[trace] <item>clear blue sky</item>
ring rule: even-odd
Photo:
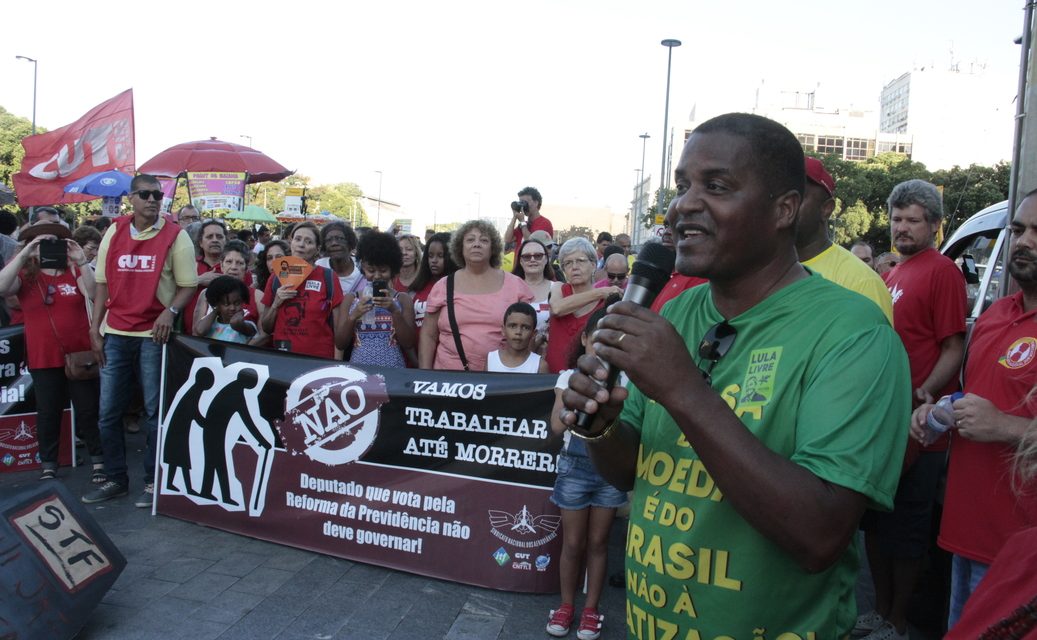
[[[666,68],[665,38],[680,38],[684,45],[674,50],[670,121],[680,126],[696,103],[702,111],[747,110],[759,81],[798,88],[816,86],[845,103],[876,107],[881,86],[918,64],[947,65],[951,59],[982,61],[1004,81],[1004,101],[1013,98],[1020,50],[1011,41],[1022,32],[1022,1],[978,4],[964,1],[779,2],[630,1],[420,2],[183,2],[159,6],[119,0],[110,2],[8,2],[2,10],[6,33],[0,43],[0,106],[28,118],[32,112],[32,66],[14,55],[39,58],[38,123],[51,129],[68,123],[96,104],[132,86],[135,93],[137,165],[170,145],[213,136],[247,145],[241,134],[253,136],[254,146],[318,182],[357,182],[369,195],[378,195],[378,170],[383,171],[383,195],[419,218],[437,211],[439,221],[476,215],[504,215],[517,190],[530,183],[543,191],[547,213],[552,203],[626,209],[641,160],[640,132],[650,133],[645,171],[658,179]]]

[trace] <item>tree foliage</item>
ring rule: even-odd
[[[846,246],[860,238],[877,247],[890,247],[889,220],[886,203],[890,193],[897,184],[910,179],[922,179],[942,187],[945,213],[945,235],[949,234],[971,215],[1008,197],[1010,162],[1001,162],[993,166],[971,165],[965,168],[957,166],[947,170],[930,171],[921,163],[897,153],[886,153],[861,161],[847,161],[838,156],[817,156],[836,181],[836,209],[831,222],[832,240]],[[661,189],[654,194],[652,206],[639,221],[647,229],[653,225],[661,198],[664,211],[676,194],[673,189]]]
[[[956,167],[935,172],[901,154],[885,153],[860,162],[844,160],[835,156],[819,157],[836,181],[837,208],[832,221],[832,237],[835,242],[846,245],[857,239],[863,239],[875,247],[890,247],[889,221],[886,203],[891,190],[901,182],[911,179],[923,179],[943,188],[943,198],[945,213],[945,235],[949,233],[969,216],[990,205],[1008,198],[1010,163],[1002,162],[991,167],[972,165],[967,168]]]
[[[561,244],[570,239],[576,237],[581,237],[588,238],[593,244],[596,232],[588,227],[582,226],[572,226],[567,229],[561,231],[557,233],[557,242]]]

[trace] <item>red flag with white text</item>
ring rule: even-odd
[[[22,141],[25,153],[20,172],[12,176],[19,203],[23,207],[46,205],[65,202],[79,202],[95,199],[91,196],[64,193],[63,187],[76,179],[98,172],[115,169],[131,174],[135,173],[134,126],[132,88],[94,107],[74,123],[46,133],[25,137]]]

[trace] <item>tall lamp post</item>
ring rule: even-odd
[[[666,89],[666,96],[664,112],[664,123],[662,153],[662,163],[660,175],[660,193],[658,210],[658,214],[662,215],[665,213],[662,195],[662,186],[665,182],[667,159],[667,147],[666,143],[668,127],[668,117],[670,86],[670,78],[672,63],[672,48],[682,45],[681,41],[674,39],[663,39],[660,44],[668,48],[668,59]]]
[[[382,183],[383,173],[380,169],[375,171],[379,176],[379,183],[378,198],[376,220],[376,227],[381,231],[380,220],[380,211],[382,199]]]
[[[634,218],[639,217],[643,209],[647,209],[647,207],[643,207],[644,187],[644,168],[646,152],[646,142],[651,136],[646,132],[639,136],[643,141],[642,164],[641,162],[640,180],[638,186],[638,202],[637,213]],[[630,231],[633,232],[633,226]]]
[[[37,74],[38,62],[37,60],[26,56],[16,55],[16,59],[26,60],[33,63],[34,67],[33,103],[32,120],[32,135],[36,135],[36,109],[37,87]]]
[[[248,144],[250,149],[254,148],[253,147],[253,137],[249,135],[243,134],[242,133],[239,137],[243,138],[248,140]]]

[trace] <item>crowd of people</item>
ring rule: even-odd
[[[597,639],[604,624],[596,606],[604,583],[607,536],[617,508],[631,501],[627,548],[628,634],[640,638],[665,628],[679,635],[807,637],[906,638],[909,607],[929,546],[934,506],[943,501],[938,543],[953,556],[948,627],[1034,629],[1034,571],[1020,578],[1018,562],[1034,563],[1032,546],[1008,540],[1037,526],[1035,404],[1030,400],[1037,381],[1037,194],[1025,196],[1015,212],[1009,271],[1021,289],[984,312],[966,345],[965,283],[960,269],[933,246],[944,215],[937,187],[916,179],[895,186],[887,201],[894,251],[880,254],[861,241],[846,249],[833,243],[827,231],[836,207],[834,178],[783,126],[755,115],[729,114],[703,123],[690,136],[675,171],[677,195],[669,205],[662,245],[676,252],[676,270],[649,309],[621,300],[633,262],[629,236],[573,237],[558,245],[539,190],[521,189],[504,237],[487,221],[470,220],[451,233],[412,235],[301,222],[273,237],[267,228],[236,233],[190,206],[163,215],[158,179],[143,174],[133,178],[128,216],[70,229],[56,208],[37,207],[15,243],[0,233],[0,289],[12,322],[25,322],[27,360],[37,396],[42,480],[57,477],[59,409],[71,399],[97,487],[82,500],[93,504],[129,493],[122,417],[138,394],[148,446],[139,506],[151,506],[161,346],[175,332],[367,365],[481,372],[560,373],[551,429],[564,438],[553,500],[562,511],[561,604],[550,612],[547,632],[561,638],[573,628],[578,580],[586,572],[586,601],[576,629],[580,640]],[[952,429],[936,438],[926,425],[935,401],[955,392]],[[857,580],[869,580],[875,607],[858,613],[853,594]],[[99,376],[73,374],[69,357],[89,352]],[[991,599],[983,589],[1004,589],[1006,579],[1031,590]],[[619,384],[605,389],[602,362],[625,372]],[[869,572],[857,572],[857,537],[863,540]],[[284,285],[284,275],[299,267],[306,277]],[[51,256],[53,243],[63,246],[63,262]],[[592,415],[577,427],[576,411]]]

